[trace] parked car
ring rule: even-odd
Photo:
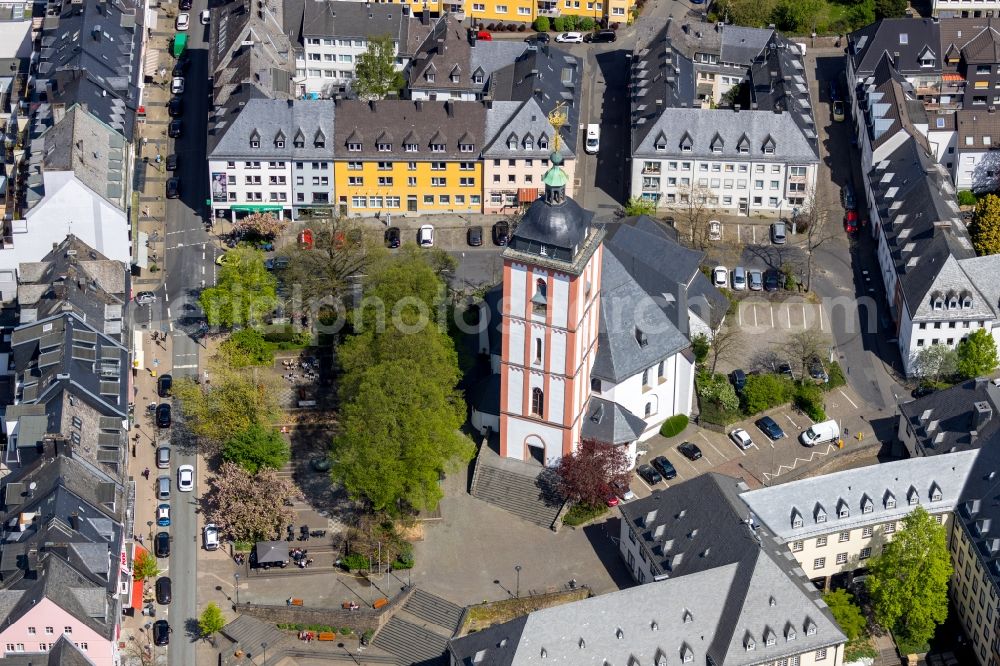
[[[219,547],[219,532],[217,526],[212,523],[207,523],[203,529],[203,547],[207,550],[217,550]]]
[[[169,636],[171,632],[170,626],[166,620],[158,620],[153,623],[153,634],[154,644],[157,646],[165,646],[169,644]]]
[[[585,139],[584,148],[586,153],[591,154],[597,154],[600,149],[600,125],[596,123],[591,123],[586,126],[585,133]]]
[[[637,469],[637,474],[651,486],[658,484],[663,480],[662,476],[649,464],[642,464]]]
[[[737,393],[741,393],[745,387],[746,383],[746,373],[741,369],[735,369],[730,374],[730,381]]]
[[[833,120],[837,122],[841,122],[845,120],[844,104],[842,100],[837,100],[833,102]]]
[[[389,227],[384,234],[384,240],[387,248],[393,249],[401,246],[401,233],[399,227]]]
[[[492,33],[487,30],[478,30],[476,33],[476,39],[480,41],[493,41]]]
[[[788,362],[784,361],[778,363],[776,367],[776,372],[780,375],[784,375],[794,380],[794,375],[791,364]]]
[[[157,384],[157,392],[159,397],[165,398],[171,396],[172,382],[172,374],[163,374],[158,377]]]
[[[170,553],[170,534],[164,531],[160,531],[155,535],[154,542],[154,553],[156,557],[161,558],[169,557]]]
[[[680,453],[690,460],[694,461],[702,458],[702,452],[698,446],[691,442],[684,442],[676,447]]]
[[[659,456],[651,460],[652,465],[662,476],[665,480],[670,480],[676,477],[677,473],[675,468],[669,460],[664,456]]]
[[[829,381],[829,376],[821,359],[814,355],[809,361],[808,366],[808,371],[811,378],[816,381],[821,383],[825,383]]]
[[[481,246],[483,241],[483,228],[480,226],[473,226],[468,229],[467,234],[467,241],[469,246],[474,247]]]
[[[200,21],[202,25],[209,25],[211,18],[211,11],[207,9],[200,12]]]
[[[602,30],[587,34],[584,38],[584,42],[597,43],[612,43],[616,41],[617,37],[616,32],[612,30]]]
[[[157,525],[164,527],[171,525],[170,510],[170,505],[166,503],[163,503],[157,506]]]
[[[171,85],[170,89],[172,94],[177,95],[182,95],[185,89],[185,78],[181,76],[174,76],[171,81]]]
[[[194,486],[194,467],[189,464],[185,465],[181,465],[177,471],[177,486],[179,491],[184,492],[189,492],[193,490]]]
[[[935,391],[933,387],[926,385],[920,385],[911,392],[911,396],[915,399],[918,399],[929,395]]]
[[[168,104],[168,115],[171,117],[179,117],[183,115],[183,97],[176,96],[171,98]]]
[[[727,268],[723,266],[716,266],[712,272],[712,281],[715,287],[729,287],[729,272]]]
[[[179,9],[182,11],[188,11],[192,9],[193,5],[193,0],[179,0]]]
[[[493,225],[492,230],[493,241],[496,246],[506,246],[509,240],[509,224],[503,220]]]
[[[174,119],[169,123],[168,128],[168,136],[171,138],[178,138],[181,136],[183,127],[181,119]]]
[[[418,231],[417,238],[418,245],[422,247],[433,247],[434,243],[434,229],[432,225],[421,225]]]
[[[763,289],[763,276],[762,271],[755,269],[748,270],[748,289],[755,291],[759,291]]]
[[[750,449],[754,444],[747,431],[741,428],[737,428],[732,431],[729,434],[730,439],[742,450]]]
[[[856,201],[853,187],[849,182],[841,189],[841,201],[845,210],[856,210]]]
[[[148,291],[141,291],[136,294],[135,299],[137,305],[146,305],[155,302],[157,298],[154,292]]]
[[[708,238],[712,241],[718,241],[722,239],[723,233],[723,224],[718,220],[710,220],[708,224]],[[671,226],[675,226],[672,223]]]
[[[841,435],[841,431],[838,422],[834,420],[830,420],[814,424],[800,434],[799,438],[801,443],[806,446],[814,446],[818,444],[835,441],[839,439]]]
[[[764,289],[769,292],[777,291],[781,285],[781,274],[775,269],[770,269],[764,272]]]
[[[157,602],[163,605],[166,605],[170,603],[172,598],[171,583],[171,579],[168,577],[161,577],[157,579],[155,586],[155,590]]]
[[[176,30],[181,31],[187,31],[190,26],[190,16],[188,12],[183,12],[178,14],[175,21],[175,26]]]
[[[185,53],[177,59],[173,66],[171,76],[174,77],[183,77],[191,62]]]
[[[172,422],[171,409],[171,405],[168,403],[160,403],[156,409],[156,425],[160,428],[169,428]]]
[[[556,36],[555,41],[558,43],[583,43],[583,35],[579,32],[565,32]]]
[[[179,198],[180,179],[176,177],[172,177],[167,180],[166,185],[166,194],[167,198]]]
[[[783,222],[775,222],[770,225],[770,236],[772,244],[785,244],[787,239],[786,236],[786,224]]]
[[[525,42],[529,43],[540,44],[548,44],[550,41],[550,36],[546,33],[536,33],[525,38]]]
[[[156,467],[159,469],[169,469],[170,465],[171,450],[169,446],[163,445],[156,448]]]
[[[746,290],[747,284],[747,277],[746,270],[743,266],[738,266],[733,269],[731,277],[732,279],[732,288],[737,291],[741,291]]]
[[[157,500],[169,500],[171,492],[171,480],[169,476],[164,475],[157,478]]]
[[[636,496],[628,485],[623,486],[613,483],[612,488],[615,494],[616,499],[627,502],[633,500]]]
[[[290,259],[287,257],[275,257],[265,260],[265,268],[270,271],[286,269],[290,263]]]
[[[178,156],[175,154],[169,154],[166,160],[166,169],[170,171],[175,171],[178,166]]]
[[[773,418],[769,416],[763,416],[754,423],[762,432],[772,440],[776,440],[784,438],[785,434],[781,428]]]
[[[845,212],[844,219],[844,228],[847,233],[854,233],[858,230],[859,220],[858,213],[852,209]]]

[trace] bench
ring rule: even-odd
[[[388,605],[390,601],[384,597],[378,599],[374,602],[373,607],[376,611]]]
[[[288,605],[295,606],[302,606],[305,604],[304,603],[303,599],[290,598],[288,602]]]
[[[332,632],[319,632],[316,640],[323,641],[332,641],[336,640],[337,633]]]

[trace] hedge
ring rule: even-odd
[[[843,386],[847,383],[841,367],[837,361],[834,361],[828,364],[827,369],[829,379],[824,388],[828,390]]]
[[[823,404],[823,396],[822,392],[816,384],[801,384],[796,390],[794,400],[796,405],[811,419],[815,422],[827,420]]]
[[[534,29],[538,32],[548,32],[550,29],[550,22],[549,18],[543,16],[536,19],[534,23]]]
[[[660,434],[665,437],[673,437],[681,433],[687,427],[689,420],[687,414],[677,414],[665,420],[661,427]]]
[[[741,396],[742,407],[745,414],[750,416],[785,403],[791,399],[794,389],[790,378],[768,373],[770,374],[747,375],[746,383]]]
[[[369,562],[367,558],[360,554],[352,553],[341,558],[341,565],[349,570],[367,570],[369,566]]]
[[[607,512],[608,507],[603,505],[593,506],[579,503],[573,505],[566,513],[562,519],[563,524],[574,527],[588,522],[602,515]]]

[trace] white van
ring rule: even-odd
[[[595,154],[599,152],[600,136],[600,128],[598,124],[588,124],[586,128],[585,145],[585,151],[589,154]]]
[[[801,443],[810,447],[819,444],[838,440],[840,436],[841,432],[839,425],[836,420],[830,420],[817,423],[801,433],[800,438]]]

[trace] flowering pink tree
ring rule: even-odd
[[[273,240],[288,225],[285,221],[277,218],[269,213],[254,213],[245,217],[234,225],[233,231],[237,236],[242,237],[248,236],[268,240]]]
[[[288,480],[278,477],[273,469],[265,469],[252,475],[239,465],[232,463],[222,463],[205,497],[207,520],[216,524],[222,535],[237,541],[254,541],[271,539],[278,535],[284,526],[291,524],[294,518],[290,509],[283,502],[294,494],[294,488]]]

